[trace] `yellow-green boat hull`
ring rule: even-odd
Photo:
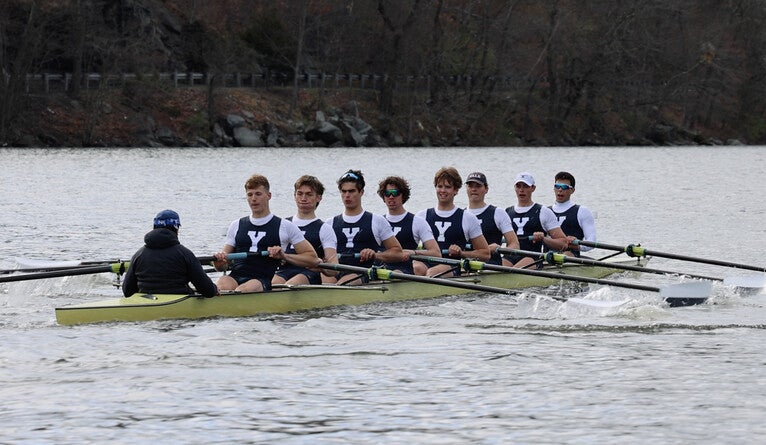
[[[228,293],[212,298],[204,298],[196,295],[136,294],[127,298],[118,298],[55,308],[58,324],[67,325],[114,321],[143,321],[163,319],[195,319],[213,317],[240,317],[264,314],[277,314],[347,305],[359,305],[377,302],[388,302],[431,298],[449,295],[461,295],[478,291],[454,287],[410,281],[397,280],[358,286],[314,285],[283,287],[265,293]],[[561,281],[556,279],[509,273],[481,272],[463,277],[450,279],[489,286],[520,290],[525,288],[550,286]],[[545,270],[559,274],[595,278],[602,278],[621,270],[607,267],[574,265],[566,265]],[[620,263],[640,265],[647,260],[632,259]]]

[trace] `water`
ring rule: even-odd
[[[707,305],[672,310],[657,303],[652,294],[621,288],[592,289],[601,299],[631,299],[633,303],[617,311],[586,310],[540,298],[490,295],[338,308],[308,313],[233,319],[107,324],[63,328],[55,323],[54,307],[119,295],[107,275],[0,284],[0,443],[290,443],[498,444],[503,443],[753,443],[766,437],[762,416],[766,403],[765,350],[766,294],[743,296],[717,284]],[[348,168],[361,168],[368,180],[365,208],[382,213],[385,207],[375,193],[378,179],[396,173],[410,180],[414,193],[407,207],[414,211],[433,205],[432,174],[442,165],[455,165],[464,176],[477,169],[487,174],[490,185],[489,202],[505,207],[513,202],[512,178],[523,169],[532,172],[539,183],[534,199],[550,205],[552,176],[559,170],[570,170],[578,180],[574,199],[595,211],[600,241],[621,245],[640,242],[649,249],[763,266],[764,210],[760,189],[765,153],[761,147],[561,148],[421,149],[132,149],[0,150],[3,173],[0,179],[0,268],[16,267],[17,259],[58,260],[127,259],[138,248],[155,212],[170,207],[181,213],[181,241],[201,256],[220,249],[228,222],[248,213],[242,184],[252,172],[266,173],[272,184],[272,210],[283,217],[293,213],[292,182],[303,173],[316,174],[328,188],[317,214],[327,218],[342,210],[334,180]],[[655,258],[652,267],[723,277],[748,273],[715,266]],[[655,286],[679,282],[672,277],[623,275],[615,279]],[[457,204],[468,202],[461,191]]]

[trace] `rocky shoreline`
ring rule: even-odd
[[[657,122],[639,134],[607,137],[593,135],[586,140],[548,141],[543,134],[517,136],[498,140],[476,131],[471,132],[459,113],[433,115],[425,111],[398,118],[384,118],[376,112],[374,100],[365,101],[341,92],[324,96],[322,106],[316,106],[316,98],[304,98],[295,118],[288,118],[287,103],[284,92],[279,93],[248,90],[228,90],[216,102],[216,118],[211,122],[207,117],[204,91],[190,88],[171,92],[164,91],[159,97],[144,98],[140,104],[134,99],[118,94],[84,102],[63,97],[47,98],[39,104],[8,146],[29,147],[375,147],[398,146],[646,146],[745,145],[742,141],[735,139],[722,140],[686,130],[672,123]]]

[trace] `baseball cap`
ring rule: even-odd
[[[154,228],[158,228],[163,227],[167,228],[172,227],[177,229],[181,226],[180,222],[180,218],[177,212],[167,209],[159,212],[155,217],[153,221]]]
[[[473,172],[468,175],[466,180],[465,181],[466,184],[470,182],[475,182],[479,183],[483,185],[488,185],[486,177],[483,173],[479,172]]]
[[[520,182],[523,182],[529,186],[534,186],[535,182],[533,177],[530,173],[526,172],[522,172],[517,175],[515,179],[514,184],[516,184]]]

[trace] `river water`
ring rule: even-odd
[[[108,275],[97,275],[0,284],[0,443],[57,444],[243,443],[327,444],[350,443],[422,444],[589,443],[617,444],[756,443],[766,438],[763,414],[766,409],[766,295],[741,295],[717,283],[706,305],[672,309],[658,303],[656,294],[618,288],[590,289],[602,299],[632,299],[623,309],[600,312],[551,301],[532,292],[518,302],[515,296],[487,295],[337,308],[307,313],[245,318],[110,324],[64,327],[55,324],[54,307],[120,295]],[[392,173],[408,178],[414,191],[407,209],[415,211],[434,205],[432,174],[442,165],[456,166],[463,176],[477,169],[487,174],[490,185],[489,202],[505,207],[514,202],[512,179],[520,171],[532,171],[539,185],[534,198],[545,205],[553,202],[552,181],[557,170],[570,170],[578,180],[574,199],[595,212],[600,241],[620,245],[639,243],[652,250],[766,266],[763,257],[766,213],[762,189],[766,152],[762,147],[562,148],[295,149],[0,149],[0,268],[7,269],[33,261],[128,259],[141,243],[155,213],[164,208],[177,209],[182,219],[181,241],[201,256],[220,250],[229,221],[248,213],[242,184],[251,173],[264,173],[272,180],[272,212],[283,217],[293,214],[292,182],[305,172],[318,176],[328,188],[317,214],[325,219],[342,211],[334,180],[349,168],[362,169],[368,180],[365,208],[382,213],[385,207],[374,192],[379,179]],[[652,267],[721,277],[753,274],[715,266],[654,257]],[[656,286],[678,282],[677,277],[621,275],[613,279]],[[467,205],[463,190],[456,203]]]

